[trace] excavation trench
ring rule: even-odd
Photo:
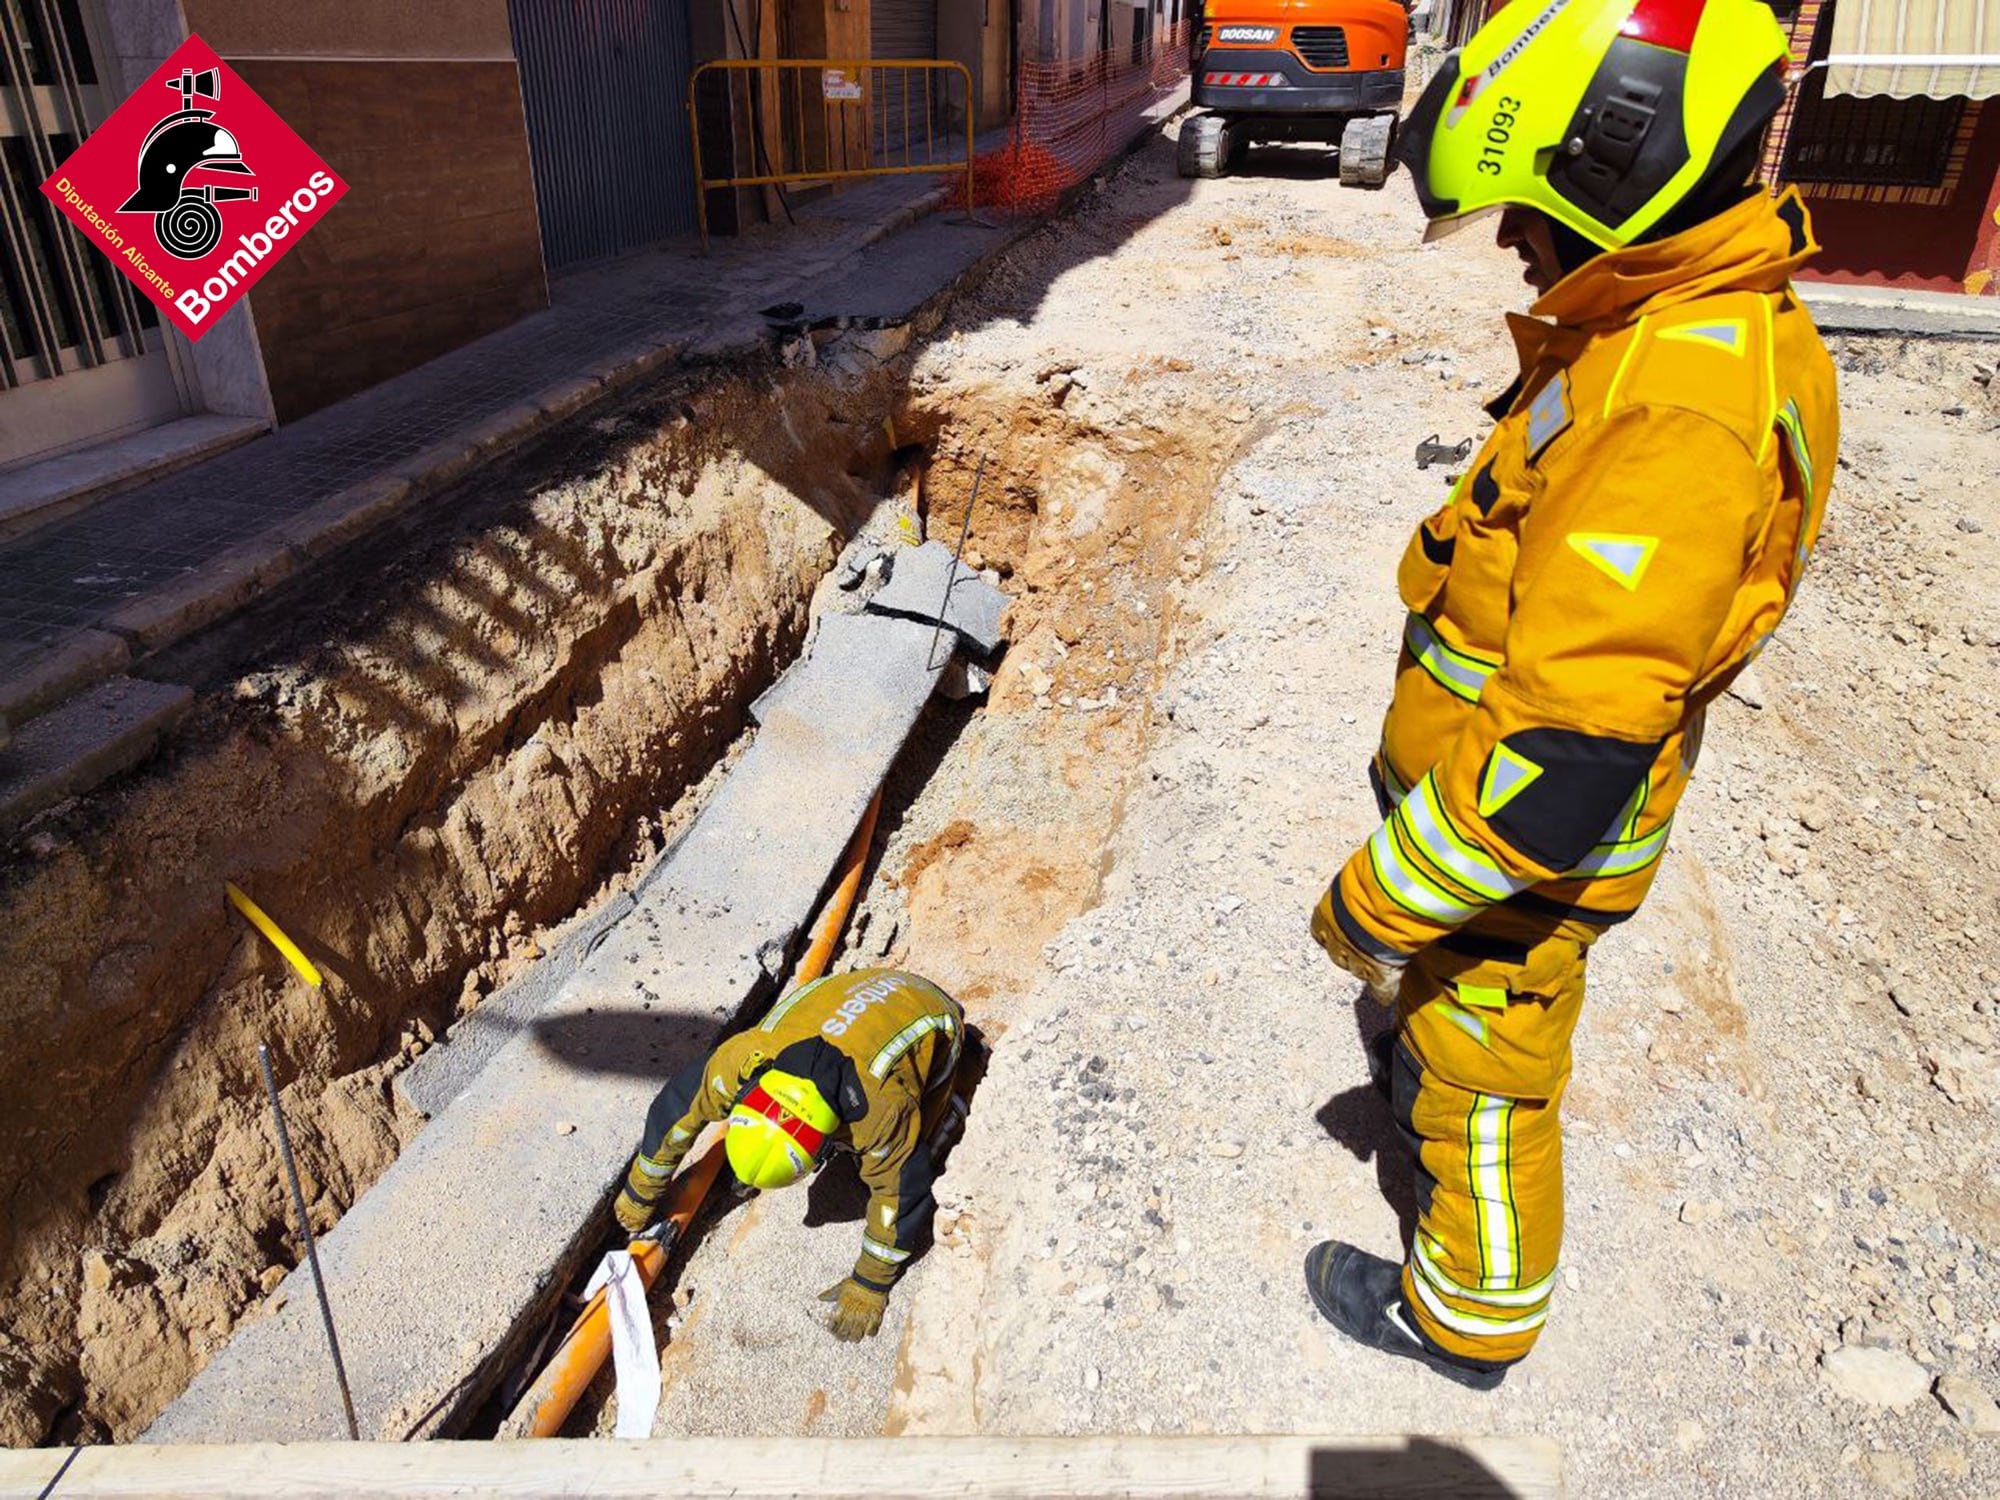
[[[1113,378],[1076,372],[954,366],[951,378],[930,387],[919,361],[915,397],[898,408],[896,431],[929,454],[925,485],[930,534],[956,538],[977,467],[987,464],[966,553],[1012,593],[1007,653],[983,702],[935,700],[890,777],[865,887],[835,968],[907,964],[951,989],[990,1048],[1007,1049],[1017,1004],[1063,926],[1099,900],[1108,850],[1154,727],[1153,692],[1186,636],[1182,592],[1208,565],[1206,529],[1216,477],[1236,450],[1233,424],[1218,419],[1183,372],[1148,364]],[[862,1347],[837,1344],[825,1332],[815,1294],[844,1275],[855,1254],[866,1193],[850,1163],[836,1162],[807,1191],[747,1198],[719,1189],[653,1294],[665,1383],[655,1435],[868,1434],[900,1430],[914,1291],[898,1291],[882,1335]],[[607,1370],[565,1428],[567,1435],[609,1434],[617,1413],[612,1377]],[[937,1240],[950,1247],[960,1236],[950,1164],[938,1185]],[[967,1132],[1005,1134],[1019,1123],[985,1115],[975,1092]],[[931,1274],[920,1257],[909,1279]]]
[[[316,1231],[327,1232],[424,1126],[392,1081],[480,998],[534,965],[562,927],[633,882],[692,812],[744,733],[747,705],[799,651],[830,562],[858,527],[908,517],[955,541],[977,461],[989,463],[967,555],[1016,595],[1011,648],[986,709],[938,703],[898,768],[849,960],[928,964],[1001,1036],[1007,975],[1095,894],[1102,848],[1145,731],[1144,689],[1172,638],[1170,585],[1200,567],[1196,530],[1220,450],[1202,428],[1172,436],[1143,421],[1110,438],[1106,402],[1070,401],[1071,378],[938,379],[934,352],[786,372],[744,370],[656,388],[472,479],[397,535],[373,540],[335,569],[345,589],[293,592],[155,667],[198,688],[198,708],[154,763],[12,834],[0,887],[0,1007],[14,1039],[0,1067],[0,1442],[125,1440],[142,1431],[298,1262],[254,1059],[258,1041],[272,1045]],[[225,879],[250,890],[328,977],[311,993],[224,906]]]
[[[317,1230],[329,1229],[423,1124],[389,1086],[394,1075],[485,994],[538,957],[552,927],[631,880],[689,812],[694,791],[743,729],[747,705],[799,649],[813,592],[841,542],[892,487],[898,458],[883,423],[900,389],[894,370],[772,372],[756,367],[695,374],[573,423],[535,449],[486,471],[292,593],[147,670],[196,685],[197,710],[150,765],[11,834],[0,870],[0,1008],[8,1033],[0,1085],[0,1443],[122,1439],[141,1431],[297,1259],[254,1060],[258,1041],[272,1045]],[[308,993],[223,904],[225,879],[250,891],[328,976],[323,992]]]

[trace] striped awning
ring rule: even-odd
[[[2000,94],[2000,0],[1834,0],[1826,94],[1985,98]]]

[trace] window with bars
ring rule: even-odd
[[[135,292],[99,249],[85,243],[40,192],[40,186],[80,144],[79,126],[96,121],[107,109],[78,0],[0,0],[0,389],[70,374],[159,349],[157,310]]]
[[[1823,96],[1824,74],[1815,72],[1800,95],[1787,142],[1784,177],[1793,182],[1934,188],[1943,184],[1966,105],[1965,99]]]

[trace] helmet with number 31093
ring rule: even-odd
[[[1402,151],[1434,235],[1485,211],[1514,205],[1539,210],[1600,247],[1613,250],[1646,238],[1761,132],[1784,99],[1788,41],[1764,0],[1513,0],[1441,66],[1404,127]]]

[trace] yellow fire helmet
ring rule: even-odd
[[[760,1075],[733,1107],[726,1122],[725,1151],[733,1172],[743,1184],[765,1190],[787,1187],[810,1175],[820,1164],[841,1121],[815,1084],[804,1078],[772,1068]]]
[[[1406,123],[1401,150],[1434,234],[1473,215],[1509,205],[1537,209],[1605,250],[1640,241],[1763,128],[1784,99],[1788,41],[1764,0],[1513,0],[1444,61]]]

